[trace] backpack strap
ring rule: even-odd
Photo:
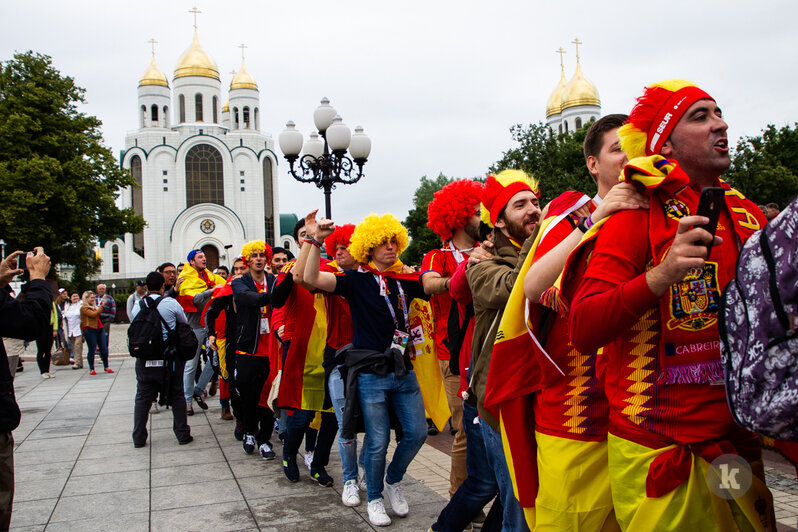
[[[775,311],[778,319],[785,331],[789,331],[791,328],[788,316],[782,302],[778,287],[776,276],[776,264],[769,244],[769,240],[764,226],[760,235],[760,244],[764,258],[768,266],[769,272],[769,286],[771,298],[773,302]]]

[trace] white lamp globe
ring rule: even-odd
[[[342,123],[342,118],[338,115],[336,115],[331,125],[327,128],[326,135],[327,141],[330,148],[333,152],[341,152],[346,151],[350,144],[351,134],[349,127]]]
[[[318,131],[323,132],[329,128],[337,114],[334,108],[330,104],[330,100],[325,97],[321,99],[320,106],[315,110],[313,115],[314,123]]]
[[[355,132],[352,136],[349,148],[352,158],[356,161],[361,160],[365,161],[369,156],[371,148],[371,139],[365,134],[362,126],[356,126]]]
[[[289,156],[296,156],[301,152],[303,144],[303,138],[301,132],[295,128],[293,121],[288,121],[286,124],[286,128],[279,134],[279,142],[280,148],[284,155]]]

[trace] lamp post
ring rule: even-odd
[[[363,168],[371,149],[371,140],[363,131],[362,126],[357,126],[353,135],[325,96],[314,113],[314,123],[318,132],[310,135],[308,140],[303,143],[302,133],[296,129],[293,122],[289,121],[279,137],[280,147],[290,166],[289,173],[299,182],[312,183],[325,191],[325,218],[331,218],[331,192],[337,183],[354,184],[363,176]],[[356,175],[352,176],[355,170],[354,165],[357,165]],[[299,160],[298,169],[293,166]],[[304,154],[299,158],[304,145]],[[351,157],[347,156],[347,148]]]
[[[6,242],[2,239],[0,239],[0,261],[6,260],[5,259],[5,252]]]

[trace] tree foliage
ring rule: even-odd
[[[419,186],[414,193],[413,206],[403,224],[407,227],[411,241],[407,249],[401,254],[402,263],[413,265],[420,265],[425,253],[441,245],[440,237],[433,232],[427,225],[428,218],[427,213],[427,208],[435,193],[453,180],[441,174],[436,179],[430,179],[423,175]]]
[[[755,137],[744,137],[739,140],[733,154],[731,167],[724,177],[736,188],[757,204],[778,203],[782,209],[798,194],[798,124],[794,124],[793,127],[787,126],[778,129],[773,125],[769,125],[762,131],[762,135]]]
[[[100,120],[78,111],[78,103],[85,103],[85,90],[75,85],[73,78],[62,75],[53,67],[51,57],[30,52],[15,54],[14,59],[0,63],[0,215],[0,237],[5,239],[10,250],[29,250],[38,245],[43,246],[54,264],[66,263],[76,266],[72,281],[82,281],[99,266],[89,252],[95,239],[108,239],[127,232],[135,233],[142,229],[144,222],[131,208],[119,209],[114,203],[121,188],[134,184],[128,172],[121,170],[110,149],[103,145]]]
[[[540,123],[526,125],[518,124],[510,128],[512,139],[520,145],[505,152],[501,160],[491,167],[491,172],[497,172],[506,169],[520,169],[535,176],[540,181],[542,206],[567,190],[576,190],[592,196],[596,193],[596,184],[587,169],[583,153],[583,144],[590,122],[578,130],[571,133],[557,134],[552,133],[549,127]]]

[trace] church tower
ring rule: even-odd
[[[582,72],[579,51],[579,45],[584,44],[577,38],[572,41],[576,49],[576,71],[572,79],[563,86],[565,80],[562,56],[564,52],[561,47],[557,52],[561,58],[561,77],[560,82],[551,96],[547,105],[547,123],[554,133],[567,133],[579,129],[589,122],[597,120],[601,115],[601,106],[599,94],[594,84],[587,79]],[[555,113],[556,107],[556,99],[559,92],[560,96],[560,114]]]
[[[120,157],[120,165],[130,171],[136,185],[122,191],[117,202],[121,208],[131,208],[147,222],[143,232],[136,235],[126,234],[100,244],[98,249],[102,263],[99,278],[121,286],[132,280],[141,279],[163,262],[182,263],[190,249],[203,249],[210,269],[222,264],[230,267],[235,255],[247,240],[263,239],[273,245],[280,234],[276,181],[277,158],[272,137],[260,131],[260,103],[258,86],[242,62],[229,87],[228,102],[223,105],[222,82],[217,63],[201,46],[196,23],[197,10],[193,8],[194,28],[192,42],[178,58],[171,84],[155,62],[155,53],[138,86],[137,119],[139,128],[126,134],[125,148]],[[238,113],[235,121],[231,115],[234,109]]]

